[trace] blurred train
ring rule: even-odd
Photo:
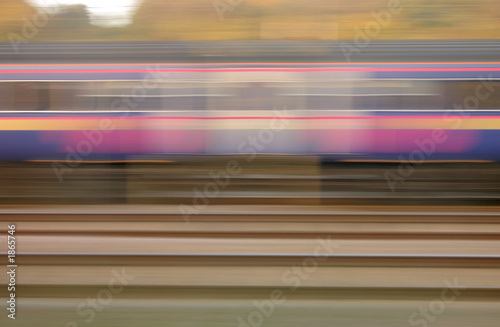
[[[39,160],[56,161],[97,161],[148,160],[157,156],[238,154],[252,156],[257,153],[318,155],[332,160],[393,161],[500,161],[500,62],[479,62],[473,63],[302,63],[110,64],[36,64],[0,65],[0,160],[9,161]]]

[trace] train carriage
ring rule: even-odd
[[[500,120],[498,106],[500,102],[500,63],[291,63],[287,64],[240,63],[236,64],[168,64],[6,65],[0,67],[0,160],[38,160],[110,160],[147,159],[151,155],[233,154],[260,153],[320,155],[334,160],[393,161],[411,160],[430,161],[500,160]]]

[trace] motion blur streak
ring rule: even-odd
[[[321,327],[330,326],[357,327],[497,327],[500,317],[500,76],[499,4],[497,0],[357,0],[107,0],[1,0],[0,9],[0,260],[7,272],[0,275],[0,300],[8,305],[0,316],[0,326],[43,327]]]
[[[2,221],[15,219],[20,232],[18,262],[21,268],[22,284],[19,291],[20,303],[19,321],[25,322],[42,317],[37,326],[64,325],[68,320],[83,325],[95,313],[91,326],[108,326],[111,319],[126,327],[146,323],[150,326],[163,326],[166,314],[171,325],[181,325],[187,319],[201,319],[206,326],[235,326],[239,315],[243,319],[260,307],[275,289],[282,293],[281,299],[268,319],[278,326],[301,326],[306,322],[313,326],[324,326],[325,321],[334,322],[347,320],[349,326],[357,326],[369,321],[365,314],[377,315],[385,325],[396,326],[406,323],[410,316],[418,320],[419,307],[433,306],[433,302],[445,289],[446,309],[438,314],[443,326],[470,325],[477,317],[469,312],[480,310],[484,326],[494,326],[499,318],[498,311],[499,233],[497,209],[480,207],[449,208],[439,207],[414,209],[409,207],[355,207],[225,206],[213,207],[197,217],[188,225],[182,222],[174,207],[130,207],[89,206],[83,207],[34,207],[2,209],[0,216]],[[125,273],[123,290],[114,293],[109,303],[101,305],[99,297],[112,276],[121,270]],[[85,299],[96,298],[95,312],[75,309]],[[323,257],[310,267],[311,259],[317,254]]]

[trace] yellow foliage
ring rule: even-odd
[[[33,16],[37,11],[28,4],[22,0],[0,0],[0,41],[2,40],[7,41],[9,33],[14,33],[22,37],[23,35],[22,29],[24,24],[25,24],[25,20],[29,21],[33,21]]]
[[[92,26],[77,28],[60,28],[56,19],[34,36],[34,40],[51,40],[62,41],[85,40],[115,40],[119,41],[140,40],[152,41],[235,40],[301,40],[305,39],[330,40],[352,40],[370,24],[377,23],[372,13],[387,11],[390,3],[401,3],[402,11],[390,14],[390,22],[370,35],[370,39],[492,38],[500,38],[500,14],[498,0],[318,0],[144,0],[139,3],[131,25],[121,28],[107,28]],[[7,40],[10,32],[22,36],[23,18],[31,22],[36,10],[22,0],[0,0],[0,41]]]
[[[265,8],[268,7],[270,7],[282,4],[286,2],[286,0],[245,0],[241,2],[243,2],[247,5],[252,5]]]

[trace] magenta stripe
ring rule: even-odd
[[[197,120],[225,120],[258,119],[286,119],[297,120],[301,119],[306,120],[323,120],[327,119],[332,120],[361,119],[427,119],[446,118],[441,115],[434,116],[367,116],[345,117],[333,117],[329,116],[321,117],[268,117],[264,116],[248,117],[187,117],[183,116],[177,117],[121,117],[113,116],[91,117],[0,117],[0,120],[60,120],[64,119],[79,120],[99,120],[104,119],[117,120],[124,119],[153,120],[160,119]],[[466,117],[458,115],[453,116],[447,116],[446,119],[500,119],[500,116],[472,116]]]
[[[441,72],[450,71],[454,72],[473,71],[500,71],[500,67],[493,67],[489,68],[316,68],[299,68],[295,69],[279,68],[261,68],[253,69],[249,68],[233,69],[160,69],[154,71],[156,72],[201,72],[284,72]],[[73,73],[150,73],[152,70],[140,69],[92,69],[88,70],[84,69],[58,70],[48,69],[50,70],[41,70],[0,70],[0,74],[6,74],[10,73],[21,74],[51,73],[49,74]]]

